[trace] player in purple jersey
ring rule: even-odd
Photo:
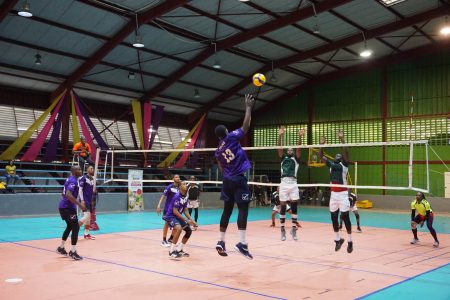
[[[83,216],[79,222],[80,226],[84,224],[84,239],[95,240],[95,237],[90,235],[90,231],[91,211],[93,202],[94,192],[94,182],[95,180],[93,176],[94,174],[94,167],[90,165],[87,169],[87,174],[81,177],[79,181],[79,195],[81,200],[84,201],[86,208],[83,212]]]
[[[157,214],[160,215],[161,211],[161,207],[162,201],[166,201],[165,202],[162,219],[166,222],[165,223],[163,229],[163,240],[160,244],[164,247],[169,247],[172,236],[169,239],[169,243],[166,238],[169,227],[169,225],[166,219],[166,215],[168,210],[168,208],[175,194],[178,192],[180,184],[180,178],[177,174],[173,176],[173,183],[169,184],[165,189],[160,199],[156,209]]]
[[[251,111],[255,101],[252,95],[247,94],[245,97],[245,115],[242,127],[230,133],[224,125],[218,125],[215,129],[215,135],[219,138],[220,142],[215,154],[219,167],[223,174],[223,184],[221,194],[221,198],[224,202],[224,208],[220,222],[220,239],[215,247],[219,255],[227,256],[225,245],[225,235],[235,203],[237,204],[239,212],[237,222],[240,239],[240,241],[234,248],[248,259],[254,258],[248,251],[248,244],[246,240],[246,230],[249,205],[251,200],[251,194],[249,190],[245,173],[252,167],[245,152],[240,145],[240,139],[249,131],[251,120]]]
[[[62,237],[61,245],[57,248],[57,252],[63,255],[67,255],[67,254],[75,260],[80,260],[83,258],[78,255],[76,247],[78,239],[79,228],[80,228],[77,217],[76,206],[79,206],[82,211],[86,209],[84,201],[78,202],[77,199],[79,191],[78,178],[83,174],[79,166],[71,166],[71,176],[67,178],[64,185],[64,189],[62,194],[62,198],[59,203],[59,210],[61,217],[66,223],[67,225]],[[65,243],[70,233],[71,231],[71,239],[72,248],[68,254],[65,249]]]
[[[188,257],[190,255],[183,250],[192,233],[192,228],[188,225],[197,226],[196,222],[192,220],[187,207],[188,201],[187,189],[187,185],[186,181],[182,181],[179,188],[179,192],[176,193],[168,208],[166,219],[173,231],[172,230],[173,237],[169,252],[169,256],[173,258]],[[182,230],[186,231],[181,242],[177,245],[180,235]],[[186,217],[185,219],[183,216],[183,212]]]

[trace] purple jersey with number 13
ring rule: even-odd
[[[241,127],[240,128],[230,133],[222,140],[220,142],[219,146],[215,152],[215,156],[220,163],[223,169],[223,173],[224,177],[231,177],[243,174],[245,172],[251,168],[251,165],[244,150],[242,148],[240,144],[240,140],[245,134]]]

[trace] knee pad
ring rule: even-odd
[[[285,204],[281,204],[280,207],[280,218],[281,216],[285,217],[286,213],[287,205]]]
[[[298,211],[298,202],[296,201],[292,201],[291,204],[291,209],[293,216],[294,214],[296,218],[296,216]]]
[[[186,227],[182,229],[185,231],[185,237],[188,238],[191,236],[192,232],[192,230],[189,225],[188,226],[184,226]]]
[[[332,219],[337,221],[339,218],[339,212],[338,210],[334,212],[331,212],[331,217]]]
[[[411,229],[417,229],[417,223],[415,221],[411,221]]]

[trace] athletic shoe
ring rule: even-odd
[[[348,253],[352,253],[353,249],[353,242],[348,242],[347,251]]]
[[[170,258],[181,258],[182,256],[179,252],[175,250],[176,251],[170,252],[169,253]]]
[[[357,228],[357,232],[362,233],[362,229],[358,226]]]
[[[68,254],[65,249],[66,248],[60,247],[58,247],[57,250],[58,253],[62,255],[67,256]]]
[[[74,260],[79,261],[77,260],[81,260],[83,259],[75,250],[74,252],[70,251],[69,254],[70,257]]]
[[[227,252],[226,251],[225,242],[223,241],[218,241],[216,245],[216,249],[217,251],[220,256],[228,256]]]
[[[192,229],[193,231],[197,231],[198,227],[199,226],[193,226]]]
[[[161,242],[161,246],[165,247],[166,248],[170,247],[170,243],[164,240]]]
[[[85,233],[84,238],[84,239],[95,240],[96,238],[95,237],[90,235],[91,234],[87,234],[87,236]]]
[[[248,245],[245,245],[241,243],[239,243],[235,245],[235,249],[240,252],[243,256],[249,259],[253,259],[253,256],[249,253],[248,249]]]
[[[285,228],[283,225],[281,228],[281,241],[285,241],[286,239],[286,233]]]
[[[342,237],[339,241],[335,241],[335,251],[339,251],[344,242],[344,240]]]
[[[297,233],[296,235],[297,229],[297,227],[292,227],[290,231],[290,233],[293,239],[296,241],[298,240],[297,237]]]
[[[439,247],[439,243],[440,242],[436,241],[433,243],[433,247],[438,248]]]
[[[185,252],[182,250],[177,252],[183,257],[189,257],[190,255],[186,252]]]
[[[419,240],[414,238],[410,243],[411,244],[418,244],[419,242]]]

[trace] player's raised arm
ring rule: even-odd
[[[301,145],[302,143],[302,139],[305,133],[305,130],[303,129],[299,129],[298,134],[298,145]],[[296,150],[296,158],[299,159],[301,154],[301,150],[302,149],[298,148]]]
[[[285,131],[285,128],[286,127],[282,126],[278,129],[278,145],[280,148],[278,150],[278,156],[281,158],[283,154],[283,149],[281,148],[282,146],[282,138]]]
[[[251,121],[251,112],[255,101],[252,94],[246,94],[245,97],[245,115],[242,127],[243,132],[246,133],[247,133],[250,127]]]
[[[349,162],[349,156],[348,147],[344,146],[343,149],[343,161],[348,164]],[[344,133],[342,129],[338,131],[338,139],[339,139],[341,143],[345,144]]]

